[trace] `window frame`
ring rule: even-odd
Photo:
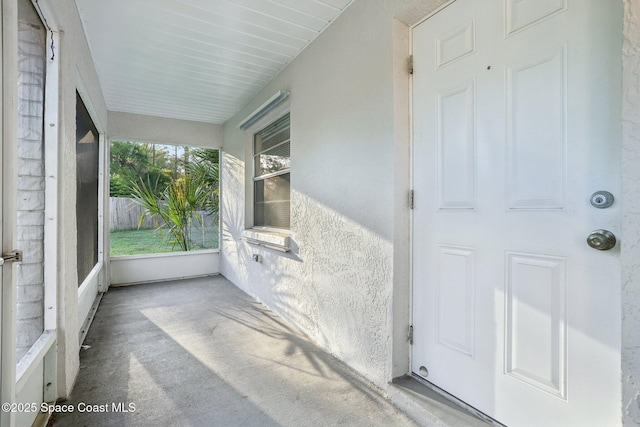
[[[269,101],[264,105],[269,104],[266,112],[263,105],[253,112],[236,127],[244,131],[245,140],[244,151],[245,168],[244,173],[245,178],[244,183],[244,229],[242,233],[242,239],[249,243],[282,252],[291,252],[291,239],[292,234],[291,223],[289,229],[256,226],[254,220],[254,183],[253,179],[255,175],[254,150],[254,140],[255,134],[289,113],[290,119],[290,133],[293,128],[292,124],[294,117],[291,111],[289,92],[279,91],[272,99],[282,94],[282,99],[274,105]],[[252,120],[255,115],[259,115],[258,119]],[[248,125],[243,124],[250,121]]]
[[[285,228],[269,225],[256,225],[255,213],[257,204],[255,188],[256,183],[262,181],[282,175],[289,174],[289,215],[291,198],[290,192],[291,174],[291,155],[289,152],[289,167],[278,171],[260,175],[257,175],[256,165],[258,156],[264,153],[286,144],[291,144],[291,120],[290,111],[287,111],[279,115],[268,122],[252,133],[251,153],[252,161],[252,173],[251,171],[252,181],[251,186],[253,190],[251,195],[252,221],[252,228],[256,230],[272,231],[277,232],[290,232],[291,226],[289,220],[289,227]],[[261,151],[255,151],[255,145],[256,139],[259,134],[274,124],[281,120],[288,115],[289,126],[289,138]]]

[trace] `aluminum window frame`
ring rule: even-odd
[[[290,229],[290,219],[289,226],[285,228],[267,224],[261,225],[257,225],[255,216],[256,208],[258,202],[255,188],[256,182],[263,182],[271,178],[284,175],[289,174],[289,218],[290,216],[290,211],[291,197],[290,193],[291,173],[291,155],[289,152],[289,165],[287,168],[274,172],[258,175],[256,168],[259,156],[274,149],[282,146],[285,144],[291,144],[291,120],[290,111],[286,111],[278,115],[254,132],[252,134],[252,190],[251,201],[253,217],[252,222],[254,229],[280,232],[284,231],[288,232]],[[289,137],[283,141],[260,151],[256,151],[256,140],[259,135],[274,124],[280,121],[287,116]]]

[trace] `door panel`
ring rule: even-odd
[[[506,367],[505,372],[533,386],[566,399],[566,303],[565,299],[567,283],[566,268],[566,259],[561,257],[542,257],[537,255],[507,252],[506,301]]]
[[[567,0],[508,0],[505,2],[506,12],[505,10],[506,34],[509,35],[556,13],[566,10],[567,6]]]
[[[614,71],[620,62],[618,7],[598,1],[526,0],[455,1],[413,29],[413,167],[415,198],[413,237],[413,283],[414,345],[412,351],[412,371],[507,425],[618,425],[620,417],[620,310],[619,247],[606,252],[590,248],[585,241],[591,231],[602,227],[619,233],[619,202],[606,209],[596,209],[588,202],[593,192],[606,189],[619,196],[619,78]]]
[[[437,109],[438,125],[441,129],[438,133],[438,200],[440,209],[447,209],[474,208],[476,191],[475,154],[476,150],[475,143],[475,81],[470,81],[450,90],[437,94]]]
[[[436,294],[437,300],[437,332],[437,342],[473,358],[475,349],[474,341],[475,337],[475,249],[455,246],[439,245],[438,250],[437,266],[438,270]]]
[[[527,56],[517,64],[507,66],[507,165],[508,205],[509,209],[563,209],[566,168],[565,158],[566,146],[565,120],[566,92],[565,83],[566,79],[565,46],[558,46],[552,50]]]

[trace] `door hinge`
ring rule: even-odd
[[[0,265],[2,265],[6,262],[21,262],[23,258],[23,252],[18,250],[14,250],[14,251],[6,253],[3,253],[1,257],[0,258]]]
[[[408,342],[409,340],[410,345],[413,345],[413,325],[411,325],[409,326],[408,337]]]
[[[414,209],[414,205],[415,199],[414,190],[410,190],[409,193],[409,207],[410,209]]]
[[[410,55],[408,59],[408,68],[409,74],[411,74],[412,75],[414,71],[414,66],[413,55]]]

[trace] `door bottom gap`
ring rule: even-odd
[[[419,375],[412,372],[411,377],[423,385],[427,387],[463,409],[474,416],[495,427],[507,427],[507,426],[494,419],[490,416],[472,406],[425,379]]]

